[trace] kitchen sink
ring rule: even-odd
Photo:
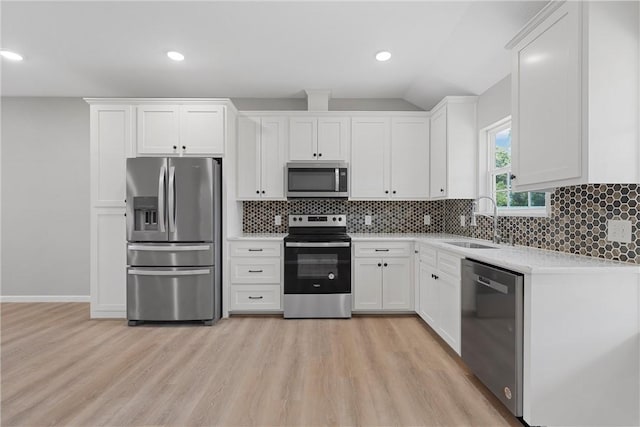
[[[500,249],[499,247],[486,245],[474,242],[453,241],[451,242],[442,242],[448,244],[465,248],[476,249]]]

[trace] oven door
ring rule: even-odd
[[[284,294],[351,294],[351,251],[349,242],[285,242],[285,263]]]

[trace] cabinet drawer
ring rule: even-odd
[[[249,311],[266,310],[277,310],[281,309],[281,286],[276,284],[266,285],[238,285],[232,284],[230,287],[230,310],[245,310]]]
[[[281,271],[281,262],[280,258],[232,258],[230,263],[231,269],[231,283],[280,283]]]
[[[279,257],[281,254],[281,242],[267,241],[234,241],[230,243],[230,253],[232,257],[242,256],[247,257],[247,256],[256,257]]]
[[[412,251],[411,251],[413,243],[411,242],[396,242],[382,241],[380,242],[356,242],[354,245],[354,252],[356,257],[375,257],[379,258],[394,257],[407,257],[411,255]]]
[[[449,253],[438,251],[437,260],[437,267],[438,271],[448,274],[456,278],[461,278],[461,257]]]
[[[437,263],[437,250],[434,248],[427,245],[421,244],[419,247],[419,256],[420,262],[424,263],[429,266],[436,267]]]

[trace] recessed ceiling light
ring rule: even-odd
[[[1,51],[0,49],[0,56],[13,61],[19,61],[23,60],[23,58],[20,54],[10,51],[2,49]]]
[[[169,51],[168,53],[167,51],[167,56],[171,59],[175,61],[183,61],[184,59],[184,55],[176,51]]]
[[[391,53],[387,51],[381,51],[377,53],[376,54],[376,60],[383,62],[389,60],[391,57]]]

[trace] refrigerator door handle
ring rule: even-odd
[[[165,232],[165,213],[166,209],[165,202],[165,189],[166,171],[166,167],[162,166],[160,170],[158,181],[158,223],[160,232]]]
[[[168,193],[169,215],[169,232],[175,232],[176,227],[175,210],[175,177],[175,167],[171,166],[169,169],[169,186]]]
[[[150,270],[134,269],[130,269],[128,272],[129,275],[134,275],[157,276],[179,276],[202,275],[206,275],[211,273],[210,269],[183,270],[174,270],[176,271],[168,270]]]
[[[142,251],[148,251],[155,252],[153,251],[174,252],[199,251],[207,251],[211,249],[211,245],[199,245],[177,246],[141,245],[129,245],[128,248],[129,250]]]

